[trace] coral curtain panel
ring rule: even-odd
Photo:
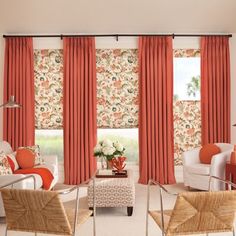
[[[34,74],[33,42],[32,38],[24,37],[5,38],[5,50],[4,73],[4,102],[8,101],[10,96],[13,95],[15,96],[15,100],[23,106],[20,108],[16,108],[12,109],[4,108],[3,124],[3,139],[9,142],[12,146],[13,150],[20,146],[34,145],[35,137],[35,109]]]
[[[229,42],[229,38],[224,36],[207,36],[201,38],[201,99],[202,133],[202,144],[212,143],[219,142],[223,142],[230,143],[230,63]]]
[[[140,169],[140,177],[139,182],[143,184],[147,184],[149,179],[155,180],[163,184],[170,184],[175,183],[174,169],[173,126],[173,54],[172,37],[157,36],[153,37],[144,36],[139,38],[139,120],[139,147]]]
[[[91,37],[69,37],[63,39],[64,47],[64,73],[63,116],[64,124],[63,122],[64,132],[64,158],[65,180],[65,184],[78,184],[89,179],[93,175],[96,168],[96,162],[93,153],[93,149],[96,144],[97,129],[96,102],[96,64],[95,39]]]

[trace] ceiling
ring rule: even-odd
[[[5,33],[236,33],[236,0],[0,0],[0,32]]]

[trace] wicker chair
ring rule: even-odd
[[[158,226],[160,227],[163,236],[201,234],[205,233],[207,235],[210,233],[226,232],[230,231],[234,235],[234,224],[236,208],[236,191],[194,192],[183,192],[179,194],[171,193],[160,184],[150,179],[148,187],[146,226],[146,236],[148,236],[148,216],[150,215]],[[159,185],[160,195],[161,211],[154,211],[149,209],[150,187],[151,184]],[[163,210],[163,204],[162,191],[164,191],[169,194],[178,196],[173,210]],[[226,182],[232,186],[236,186],[228,181]],[[210,179],[216,178],[214,176]]]
[[[79,201],[79,186],[76,186],[62,192],[37,190],[15,189],[4,188],[0,189],[6,214],[6,236],[8,231],[15,231],[34,232],[36,236],[38,233],[73,236],[75,235],[77,226],[82,224],[93,215],[93,235],[96,236],[95,225],[95,219],[96,211],[91,211],[87,209],[78,209]],[[75,205],[75,209],[66,209],[60,199],[59,195],[64,195],[76,190],[77,191]]]

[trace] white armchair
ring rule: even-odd
[[[201,190],[208,190],[209,186],[209,180],[210,176],[215,176],[225,180],[225,166],[226,162],[230,159],[231,152],[233,151],[233,145],[226,143],[215,143],[221,149],[221,153],[217,154],[212,157],[211,164],[201,164],[199,157],[199,153],[201,148],[197,148],[183,153],[183,171],[184,185],[190,187]],[[211,188],[216,191],[224,189],[224,184],[218,181],[212,181]]]
[[[43,167],[49,169],[52,174],[54,178],[51,184],[50,189],[53,188],[58,181],[58,160],[56,155],[52,155],[48,156],[43,156],[43,157],[45,164],[44,164],[38,167]],[[24,174],[12,174],[10,175],[0,175],[0,187],[9,183],[10,182],[16,181],[30,175]],[[19,182],[18,182],[13,185],[13,188],[24,189],[33,189],[34,187],[34,182],[32,178],[28,178],[24,180]],[[5,141],[0,141],[0,151],[4,151],[5,154],[9,154],[13,152],[13,151],[9,143]],[[41,188],[43,183],[42,180],[41,176],[37,174],[32,174],[35,178],[35,185],[36,190]],[[0,193],[0,217],[5,216],[5,213],[3,207],[1,195]]]

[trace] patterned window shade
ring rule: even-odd
[[[35,85],[35,129],[62,129],[62,111],[63,107],[62,102],[62,94],[63,86],[62,88],[63,76],[63,51],[58,49],[54,50],[34,50],[34,63]]]
[[[200,57],[200,49],[174,49],[173,51],[174,57],[178,57],[176,58],[181,57],[179,58],[184,57]]]
[[[96,49],[97,71],[97,97],[98,101],[97,108],[97,123],[99,128],[131,128],[138,127],[138,53],[137,49]]]

